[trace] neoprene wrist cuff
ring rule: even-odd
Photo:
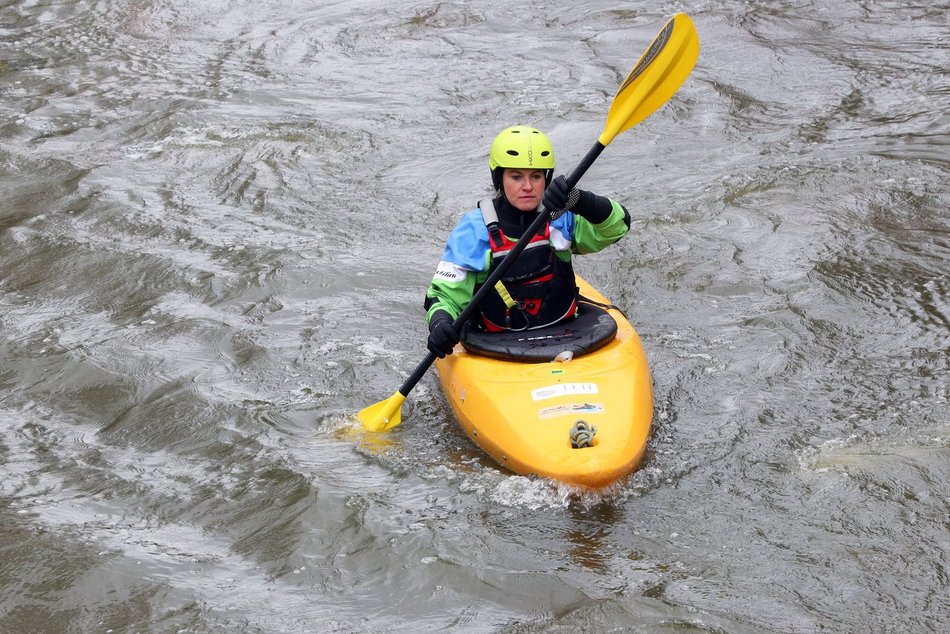
[[[596,195],[588,191],[582,190],[578,190],[580,195],[577,204],[570,210],[579,215],[580,215],[593,224],[599,224],[607,220],[612,210],[612,206],[608,198]]]
[[[446,321],[451,324],[455,322],[450,315],[446,312],[441,310],[436,310],[429,321],[429,331],[431,332],[438,323],[442,321]]]

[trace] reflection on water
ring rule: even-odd
[[[572,562],[592,572],[603,574],[609,573],[610,569],[608,554],[605,550],[610,548],[609,538],[612,526],[623,519],[623,514],[612,501],[608,500],[591,508],[586,508],[576,505],[570,507],[570,515],[576,527],[568,531],[566,537],[572,547],[568,550]]]
[[[599,133],[614,89],[669,13],[645,3],[530,6],[371,3],[168,2],[12,3],[0,8],[0,418],[0,631],[278,631],[453,630],[942,631],[947,615],[946,507],[950,466],[946,421],[950,317],[945,19],[933,3],[716,2],[688,5],[703,43],[698,67],[670,104],[611,145],[581,185],[624,201],[635,217],[632,233],[608,253],[578,260],[579,271],[629,314],[644,341],[656,385],[655,430],[641,470],[606,491],[590,492],[505,472],[467,440],[430,375],[403,406],[403,425],[387,436],[365,435],[350,416],[393,392],[424,356],[421,300],[449,226],[487,190],[486,143],[505,125],[527,122],[551,133],[563,171],[579,159]]]

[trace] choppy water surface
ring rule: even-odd
[[[937,632],[950,625],[950,426],[947,401],[950,304],[948,11],[931,2],[432,2],[112,1],[2,2],[0,13],[0,631],[98,632],[510,631]],[[625,201],[636,218],[631,236],[577,268],[628,312],[642,336],[655,378],[655,431],[641,471],[598,496],[502,472],[461,434],[431,372],[411,395],[401,428],[382,437],[365,437],[348,415],[391,394],[425,354],[421,301],[450,225],[487,190],[486,145],[502,126],[527,122],[549,131],[566,172],[597,138],[614,90],[666,18],[679,9],[691,13],[703,43],[698,67],[669,105],[613,143],[583,181],[587,187]]]

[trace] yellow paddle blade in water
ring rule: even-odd
[[[608,145],[615,136],[641,122],[671,98],[691,72],[698,58],[699,42],[697,31],[691,19],[684,13],[676,13],[664,26],[621,85],[610,107],[605,127],[598,140],[604,146]]]
[[[401,424],[401,406],[406,397],[401,392],[397,392],[386,400],[376,403],[359,411],[356,417],[367,431],[376,432],[384,431]]]

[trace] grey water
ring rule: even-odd
[[[482,1],[8,0],[0,3],[0,632],[39,632],[942,632],[950,628],[950,211],[950,6],[928,1],[819,0],[646,2]],[[702,47],[695,71],[666,106],[612,142],[581,184],[623,202],[634,216],[631,234],[603,253],[577,259],[577,270],[627,312],[642,338],[655,382],[654,430],[641,469],[604,492],[587,492],[501,470],[463,435],[431,371],[408,398],[400,428],[378,436],[362,432],[352,413],[392,394],[425,355],[422,299],[450,226],[488,190],[487,147],[499,129],[519,122],[546,130],[557,149],[559,172],[568,172],[598,137],[615,90],[662,25],[676,11],[686,11],[697,25]]]

